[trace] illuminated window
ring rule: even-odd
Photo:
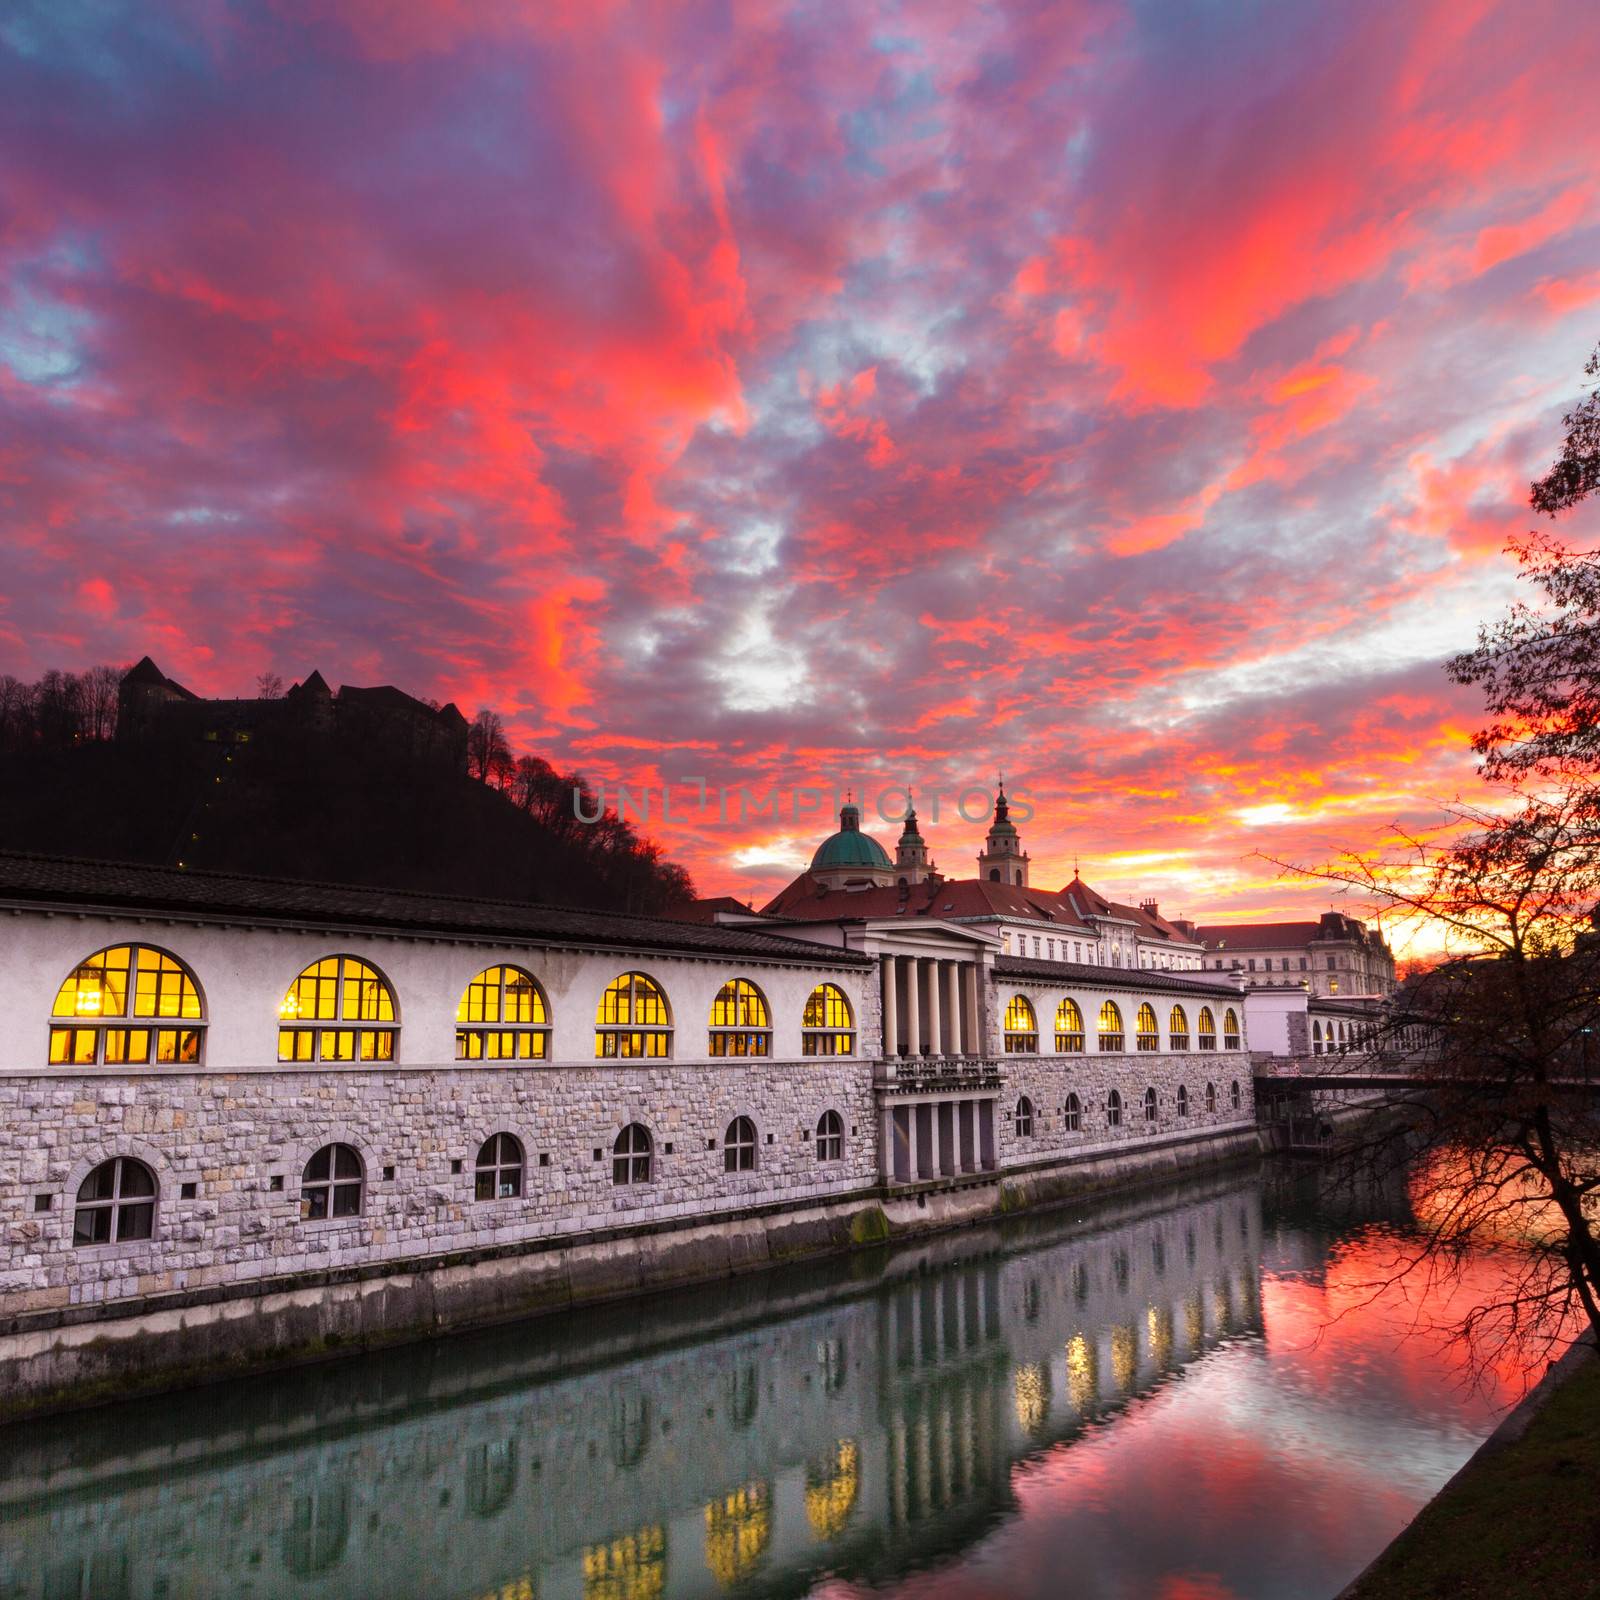
[[[1085,1049],[1085,1033],[1082,1013],[1075,1001],[1065,997],[1058,1006],[1055,1021],[1055,1045],[1057,1053],[1082,1053]]]
[[[1207,1082],[1205,1092],[1205,1107],[1208,1114],[1214,1114],[1217,1109],[1217,1096],[1215,1083]]]
[[[475,1169],[475,1200],[485,1201],[521,1196],[523,1184],[524,1154],[520,1140],[508,1133],[500,1133],[490,1137],[479,1149]]]
[[[1108,999],[1101,1006],[1098,1019],[1098,1049],[1103,1052],[1119,1052],[1125,1049],[1125,1040],[1122,1015],[1114,1001]]]
[[[149,946],[130,944],[100,950],[75,967],[59,989],[52,1009],[48,1053],[50,1065],[133,1064],[198,1064],[205,1021],[198,986],[188,968],[168,954]]]
[[[1198,1014],[1196,1044],[1201,1051],[1216,1050],[1216,1027],[1213,1012],[1208,1006],[1202,1006]]]
[[[301,1216],[303,1220],[318,1220],[359,1215],[362,1210],[364,1179],[363,1163],[354,1148],[344,1144],[332,1144],[321,1148],[310,1160],[303,1171],[301,1195]]]
[[[713,1003],[710,1019],[709,1052],[713,1057],[736,1056],[769,1056],[771,1052],[771,1020],[766,998],[751,981],[741,978],[730,980],[723,985]]]
[[[646,1184],[651,1180],[653,1159],[651,1135],[643,1125],[631,1122],[618,1134],[613,1146],[613,1183],[618,1186]]]
[[[596,1058],[665,1057],[669,1055],[672,1029],[666,998],[660,987],[644,974],[633,972],[618,977],[606,988],[597,1012]]]
[[[724,1157],[725,1171],[729,1173],[754,1170],[756,1163],[757,1133],[753,1121],[747,1117],[741,1116],[734,1118],[725,1131],[724,1144]]]
[[[1081,1130],[1082,1111],[1080,1099],[1076,1092],[1071,1092],[1067,1097],[1063,1111],[1064,1125],[1067,1132],[1077,1132]]]
[[[843,1124],[839,1114],[831,1110],[824,1112],[818,1123],[816,1131],[816,1158],[821,1161],[838,1160],[842,1158]]]
[[[1136,1021],[1136,1048],[1141,1051],[1157,1051],[1160,1043],[1157,1018],[1152,1006],[1144,1002],[1139,1008]]]
[[[1154,1123],[1158,1116],[1158,1098],[1154,1087],[1146,1087],[1143,1098],[1143,1106],[1144,1120],[1148,1123]]]
[[[833,984],[824,983],[816,987],[807,1000],[802,1021],[802,1051],[806,1056],[837,1056],[853,1054],[855,1046],[854,1022],[850,1006],[843,992]]]
[[[1115,1088],[1108,1092],[1106,1099],[1106,1114],[1108,1127],[1113,1128],[1120,1127],[1122,1120],[1122,1100],[1120,1094]]]
[[[1238,1050],[1241,1046],[1241,1039],[1239,1021],[1236,1011],[1230,1007],[1225,1010],[1223,1022],[1224,1044],[1228,1050]]]
[[[666,1593],[666,1530],[661,1524],[652,1524],[604,1543],[584,1547],[582,1554],[582,1600],[658,1600]]]
[[[285,1062],[340,1061],[392,1061],[395,1055],[396,1011],[393,994],[386,980],[371,966],[354,958],[334,956],[319,961],[304,970],[288,990],[279,1008],[278,1060]],[[308,1024],[338,1024],[334,1026],[312,1026]],[[384,1024],[376,1027],[351,1024]]]
[[[143,1163],[133,1158],[119,1157],[101,1163],[90,1172],[78,1190],[74,1222],[73,1245],[104,1244],[152,1239],[157,1189],[153,1172]]]
[[[495,966],[478,973],[463,994],[457,1008],[456,1051],[457,1060],[513,1060],[546,1059],[549,1051],[550,1019],[544,994],[530,974],[515,966]]]
[[[1230,1087],[1230,1097],[1232,1109],[1236,1111],[1240,1110],[1242,1105],[1242,1097],[1241,1088],[1238,1080],[1233,1080]]]
[[[1174,1051],[1184,1051],[1189,1048],[1188,1029],[1188,1018],[1182,1005],[1173,1005],[1169,1017],[1169,1030],[1170,1048]]]
[[[1017,1101],[1014,1118],[1015,1135],[1019,1138],[1032,1137],[1034,1124],[1034,1109],[1030,1098],[1024,1095]]]
[[[1177,1113],[1180,1118],[1186,1118],[1189,1113],[1189,1092],[1186,1085],[1180,1085],[1177,1091]]]
[[[804,1493],[807,1518],[815,1537],[822,1540],[832,1539],[845,1528],[854,1510],[859,1492],[858,1448],[854,1440],[840,1440],[831,1459],[819,1468],[806,1466]]]
[[[1033,1007],[1025,995],[1015,994],[1008,1003],[1004,1017],[1004,1048],[1007,1053],[1036,1053],[1038,1048],[1038,1027]]]

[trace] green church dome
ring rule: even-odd
[[[857,868],[893,871],[893,864],[886,850],[872,836],[860,832],[860,813],[858,807],[848,804],[840,812],[840,830],[823,841],[816,850],[811,862],[811,871]]]

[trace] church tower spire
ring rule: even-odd
[[[985,841],[984,851],[977,859],[980,879],[1027,887],[1029,855],[1022,849],[1016,826],[1010,821],[1002,774],[999,781],[993,818]]]
[[[929,860],[926,842],[920,832],[914,804],[908,789],[908,806],[902,833],[897,843],[896,858],[896,870],[898,881],[904,885],[920,883],[935,875],[934,864]]]

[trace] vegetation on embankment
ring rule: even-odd
[[[1482,1449],[1339,1600],[1512,1600],[1523,1595],[1555,1600],[1600,1600],[1600,1360],[1591,1356],[1558,1383],[1518,1438],[1493,1440]]]

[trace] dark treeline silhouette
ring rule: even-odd
[[[468,771],[449,770],[379,738],[319,739],[299,733],[292,722],[264,723],[249,739],[206,734],[203,716],[139,738],[116,738],[120,668],[97,667],[80,674],[51,671],[32,684],[0,677],[0,848],[416,890],[651,913],[693,896],[689,875],[611,811],[588,823],[575,814],[574,789],[584,817],[596,816],[595,794],[576,773],[561,773],[537,755],[512,756],[496,713],[480,712],[469,738]],[[480,726],[495,732],[488,750],[479,754]]]

